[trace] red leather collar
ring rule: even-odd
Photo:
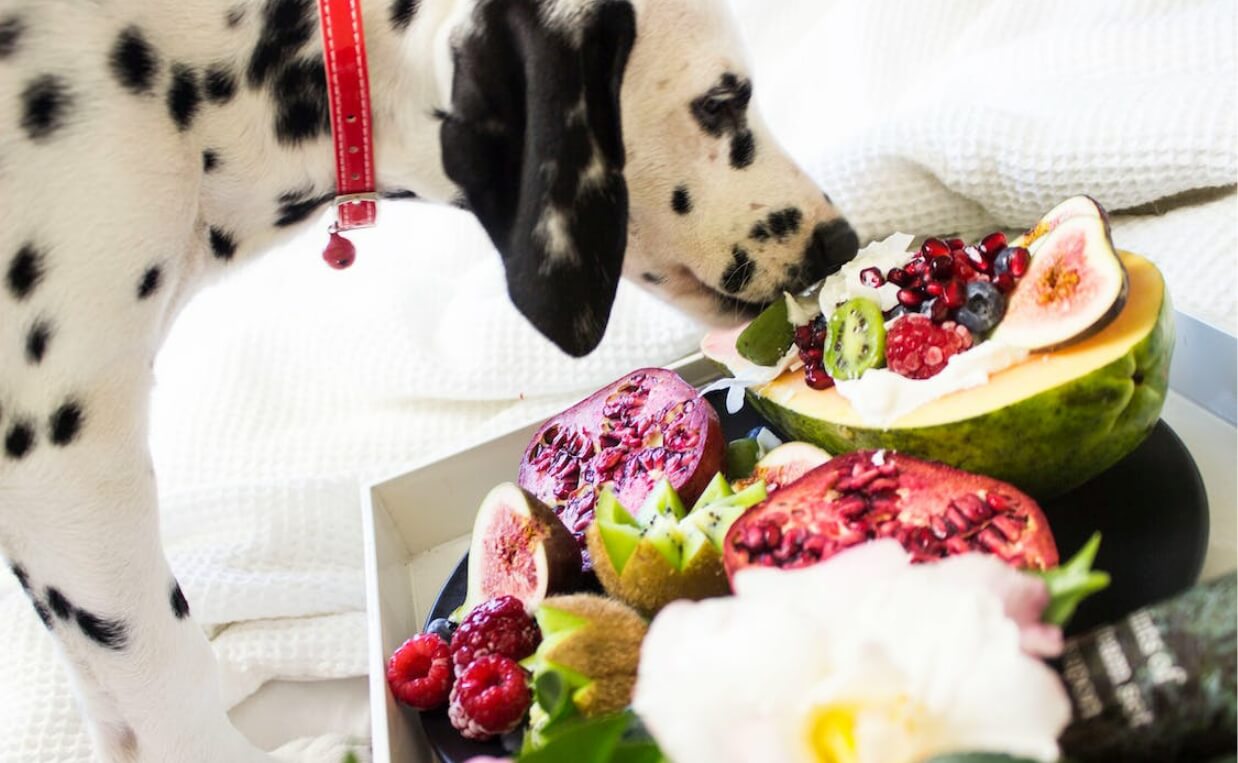
[[[339,231],[373,226],[376,222],[377,202],[370,93],[360,0],[319,0],[324,62],[329,95],[331,130],[336,161],[337,193],[334,204],[337,212],[337,222],[330,227],[331,237],[323,256],[332,267],[341,268],[350,266],[355,258],[355,250],[351,242],[339,235]]]

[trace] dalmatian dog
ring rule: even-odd
[[[156,482],[147,441],[152,362],[172,322],[191,296],[313,220],[335,197],[335,175],[317,5],[311,0],[0,0],[0,550],[62,655],[98,756],[103,761],[241,762],[268,759],[230,726],[218,692],[213,654],[160,548]],[[473,211],[502,257],[513,302],[536,328],[570,355],[584,355],[601,341],[621,274],[708,323],[730,323],[836,269],[857,251],[856,235],[819,188],[780,150],[752,105],[754,86],[723,0],[362,0],[371,80],[378,190],[382,197],[454,204]]]

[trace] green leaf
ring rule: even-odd
[[[1089,596],[1107,588],[1111,577],[1105,572],[1092,570],[1091,567],[1101,542],[1101,533],[1093,534],[1087,543],[1067,562],[1055,568],[1029,573],[1038,576],[1046,583],[1050,596],[1050,601],[1042,616],[1044,622],[1064,626],[1073,615],[1079,603]]]
[[[621,713],[579,722],[566,726],[556,733],[548,735],[544,745],[538,749],[521,754],[517,760],[521,763],[610,763],[622,737],[631,720],[630,713]]]
[[[536,676],[533,682],[535,700],[545,712],[548,718],[548,723],[553,723],[559,720],[574,709],[569,683],[559,671],[550,668]]]

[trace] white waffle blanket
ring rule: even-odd
[[[356,237],[361,257],[349,272],[330,272],[319,259],[323,236],[317,229],[198,298],[182,315],[158,363],[153,435],[168,552],[198,619],[215,638],[230,699],[238,703],[272,678],[315,682],[363,674],[365,646],[359,486],[408,463],[555,410],[634,366],[667,362],[695,349],[696,327],[626,284],[602,349],[583,361],[565,360],[529,329],[507,302],[498,260],[469,216],[419,205],[389,205],[382,228]],[[1142,0],[1014,3],[787,0],[734,0],[753,49],[757,99],[775,131],[868,239],[894,232],[966,231],[1023,226],[1068,194],[1091,193],[1114,211],[1114,237],[1121,246],[1151,255],[1166,272],[1178,307],[1235,332],[1236,216],[1235,4],[1230,0]],[[89,760],[89,748],[50,642],[15,584],[0,578],[0,763]],[[320,719],[292,700],[258,724],[268,747],[315,730],[327,744],[365,736],[365,707],[324,710]]]

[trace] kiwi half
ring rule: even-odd
[[[690,511],[686,510],[668,481],[660,483],[634,516],[608,490],[601,495],[595,509],[595,520],[587,529],[586,538],[598,578],[606,592],[650,617],[674,599],[700,599],[728,594],[730,589],[722,565],[722,543],[731,524],[749,508],[765,499],[765,483],[757,482],[736,493],[722,474],[717,474]]]

